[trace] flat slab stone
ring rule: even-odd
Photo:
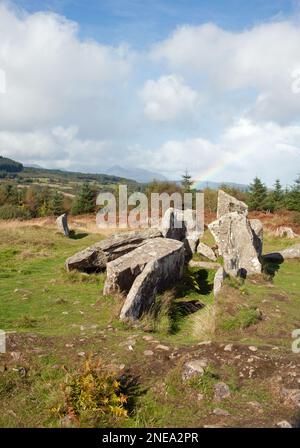
[[[99,242],[77,253],[66,260],[66,267],[67,271],[76,270],[89,273],[103,271],[106,267],[107,263],[120,257],[132,251],[141,246],[151,239],[161,237],[161,231],[154,229],[149,229],[144,231],[135,231],[124,233],[120,233]]]

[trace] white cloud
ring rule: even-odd
[[[78,28],[75,23],[55,14],[43,12],[30,14],[13,10],[2,4],[0,8],[0,66],[6,75],[6,95],[1,95],[0,106],[0,128],[30,130],[34,128],[60,124],[64,126],[79,125],[81,129],[91,132],[92,126],[100,133],[108,128],[108,113],[114,119],[113,111],[118,101],[118,93],[126,81],[130,72],[133,54],[125,47],[113,47],[102,45],[94,41],[82,41],[78,36]]]
[[[166,40],[155,45],[151,52],[151,58],[155,61],[164,60],[168,68],[206,82],[210,87],[212,94],[214,89],[217,89],[216,95],[221,92],[244,89],[255,89],[258,93],[257,102],[247,109],[250,115],[256,119],[269,121],[274,120],[282,123],[286,123],[295,119],[295,114],[300,115],[300,98],[292,92],[293,73],[300,65],[300,24],[285,20],[284,22],[262,24],[245,31],[237,32],[226,31],[213,24],[207,24],[199,26],[184,26],[179,28]]]
[[[146,165],[154,170],[158,165],[165,174],[176,173],[176,178],[180,178],[181,174],[186,168],[198,179],[205,180],[228,181],[234,181],[248,184],[256,174],[272,186],[276,177],[288,184],[297,176],[300,163],[300,125],[283,126],[273,123],[266,123],[259,125],[245,119],[241,119],[224,131],[216,142],[200,138],[190,138],[182,140],[170,140],[159,147],[144,154],[144,159],[151,162]],[[133,156],[133,160],[142,165],[144,160],[137,150]]]
[[[161,76],[158,80],[147,80],[144,86],[140,92],[140,96],[144,102],[144,112],[149,119],[160,122],[170,122],[191,117],[195,112],[199,98],[198,93],[186,84],[181,76],[172,75]]]

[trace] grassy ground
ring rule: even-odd
[[[296,411],[279,393],[283,386],[294,389],[300,376],[298,356],[291,352],[291,331],[300,327],[300,287],[299,262],[293,261],[281,265],[273,278],[267,276],[249,279],[243,284],[229,281],[215,304],[213,299],[212,288],[215,270],[193,269],[186,270],[183,280],[157,300],[160,306],[154,309],[151,317],[144,318],[137,326],[127,326],[119,322],[118,315],[122,302],[122,297],[102,297],[104,274],[90,276],[76,273],[66,274],[64,267],[65,258],[101,239],[99,234],[77,234],[74,239],[66,239],[50,228],[34,226],[1,229],[0,242],[0,328],[9,332],[7,353],[0,356],[0,427],[59,426],[67,424],[53,411],[63,400],[62,385],[68,372],[76,371],[90,353],[94,359],[101,358],[106,366],[117,374],[131,375],[138,384],[133,397],[134,404],[127,418],[121,417],[108,422],[112,426],[156,426],[273,426],[282,419],[297,421]],[[183,363],[192,358],[208,358],[210,367],[200,381],[183,382],[181,375]],[[221,380],[230,386],[231,395],[218,404],[213,397],[214,386]],[[266,238],[266,251],[277,250],[291,244],[284,240]],[[250,344],[256,346],[258,351],[254,354],[249,348]],[[231,350],[223,350],[230,343],[234,344]],[[214,334],[215,314],[218,328]],[[220,408],[230,415],[220,415]]]

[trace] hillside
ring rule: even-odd
[[[4,157],[0,156],[0,173],[18,173],[22,171],[24,167],[23,166],[22,164],[11,159]]]

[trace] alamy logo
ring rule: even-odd
[[[0,70],[0,94],[5,94],[6,92],[6,78],[5,71],[1,69]]]
[[[5,331],[1,330],[0,331],[0,353],[5,353],[6,351],[6,335]]]

